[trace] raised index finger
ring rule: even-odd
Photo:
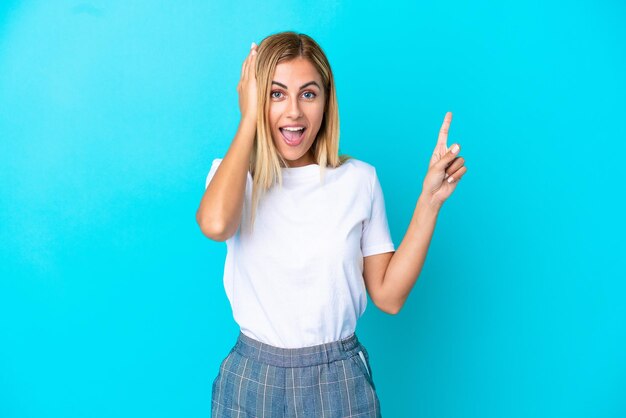
[[[439,147],[444,147],[443,149],[447,150],[447,141],[448,133],[450,125],[452,118],[452,112],[447,112],[444,118],[444,120],[439,133],[437,145]]]

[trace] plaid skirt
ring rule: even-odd
[[[346,338],[332,342],[303,348],[281,348],[266,344],[249,337],[240,331],[236,344],[221,363],[218,374],[212,384],[212,417],[257,417],[261,418],[290,417],[307,418],[382,417],[367,350],[359,341],[355,333]]]

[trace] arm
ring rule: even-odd
[[[395,252],[390,252],[364,257],[364,279],[370,296],[377,307],[387,313],[392,314],[397,314],[403,306],[423,267],[441,205],[428,203],[423,194],[418,200],[412,219],[404,238]]]
[[[208,237],[217,241],[224,241],[234,235],[239,227],[243,207],[249,162],[254,143],[256,133],[257,115],[257,92],[255,67],[257,48],[253,42],[249,54],[242,66],[241,78],[237,88],[239,95],[239,105],[242,117],[236,134],[227,152],[210,181],[206,189],[196,214],[196,220],[202,231]]]
[[[239,227],[243,205],[250,156],[256,131],[256,123],[248,119],[242,119],[236,135],[223,159],[205,191],[196,214],[196,220],[204,235],[216,241],[224,241],[234,235]]]
[[[448,131],[452,115],[449,111],[445,116],[436,147],[430,162],[423,186],[423,190],[419,198],[406,234],[396,252],[380,254],[364,258],[364,277],[368,291],[375,302],[383,311],[393,314],[397,314],[404,304],[422,269],[435,227],[438,214],[443,204],[455,189],[459,181],[467,171],[463,158],[457,155],[460,148],[457,144],[449,149],[446,144]]]

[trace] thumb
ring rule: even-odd
[[[461,147],[457,144],[455,144],[450,147],[448,151],[441,159],[438,163],[438,169],[442,171],[446,169],[453,161],[457,156]]]

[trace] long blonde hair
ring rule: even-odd
[[[351,157],[347,155],[339,155],[339,119],[337,99],[334,79],[328,59],[319,45],[310,37],[304,34],[287,31],[270,35],[260,42],[257,53],[255,74],[257,82],[258,97],[257,128],[254,145],[250,159],[250,172],[253,178],[252,207],[250,218],[251,229],[254,224],[256,210],[261,196],[277,183],[282,187],[281,167],[287,167],[286,163],[274,144],[269,123],[269,116],[271,83],[277,64],[300,57],[308,59],[320,74],[326,99],[323,119],[318,134],[311,147],[316,162],[320,167],[320,182],[324,181],[325,167],[338,167]]]

